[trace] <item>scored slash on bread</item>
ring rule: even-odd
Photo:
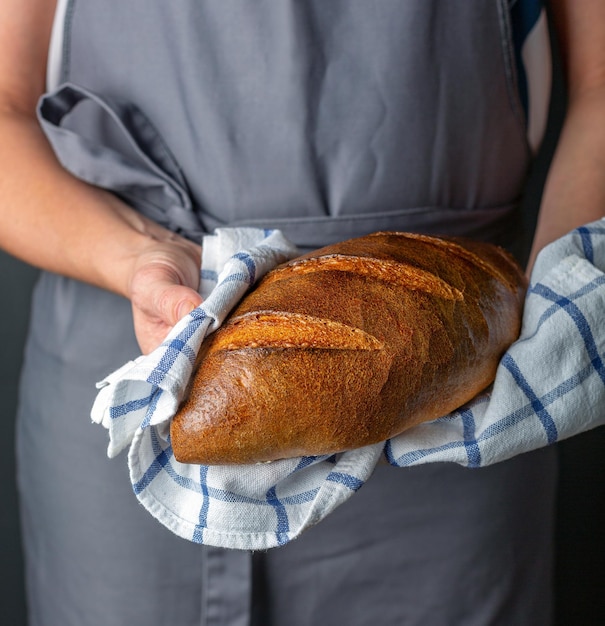
[[[360,329],[329,320],[320,319],[312,316],[295,313],[278,313],[261,311],[257,313],[247,313],[236,318],[214,342],[213,347],[214,351],[225,350],[268,348],[307,349],[312,348],[338,350],[380,350],[385,346],[382,342]]]
[[[243,299],[220,328],[203,342],[188,396],[171,423],[171,442],[175,456],[180,462],[206,464],[256,463],[297,456],[331,454],[385,440],[419,423],[445,415],[471,399],[492,382],[500,356],[518,336],[526,282],[521,269],[508,253],[493,245],[453,238],[438,238],[406,233],[381,232],[336,244],[300,257],[273,270]]]
[[[293,275],[305,273],[324,271],[332,271],[349,272],[385,282],[403,285],[408,289],[425,291],[446,299],[463,299],[462,293],[432,273],[409,264],[382,259],[374,259],[367,257],[359,257],[341,254],[331,254],[323,256],[309,258],[293,263],[279,272],[269,275],[265,286],[273,280],[282,280],[288,278],[289,272]]]

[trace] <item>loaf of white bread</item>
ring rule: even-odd
[[[322,248],[273,269],[239,304],[221,327],[203,343],[187,397],[171,424],[171,443],[177,461],[202,464],[249,464],[299,456],[330,454],[386,440],[417,424],[445,415],[473,398],[493,381],[498,362],[509,345],[518,337],[526,284],[522,270],[507,252],[493,245],[455,238],[441,238],[398,232],[381,232]]]

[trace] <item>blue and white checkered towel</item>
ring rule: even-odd
[[[503,357],[492,389],[455,413],[419,426],[384,443],[328,457],[306,457],[250,466],[204,466],[179,464],[174,458],[169,439],[169,423],[181,400],[202,338],[220,325],[225,316],[251,284],[274,265],[297,254],[295,249],[277,232],[252,229],[223,229],[203,241],[202,305],[176,325],[162,345],[151,354],[127,364],[98,384],[100,389],[92,411],[93,421],[104,424],[110,433],[109,457],[130,445],[129,464],[133,491],[147,510],[174,533],[195,542],[237,549],[264,549],[287,543],[353,495],[370,476],[384,453],[389,463],[400,467],[428,462],[445,461],[475,467],[491,464],[546,445],[605,423],[605,219],[575,230],[545,249],[537,260],[527,298],[521,336]]]

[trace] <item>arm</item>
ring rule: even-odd
[[[131,300],[137,337],[144,353],[159,344],[171,326],[202,300],[196,291],[199,279],[200,253],[199,247],[173,234],[140,215],[112,195],[79,181],[64,170],[56,159],[37,123],[35,112],[37,100],[44,90],[47,52],[55,5],[53,0],[2,0],[0,6],[0,155],[0,248],[35,266],[84,281],[119,294]]]
[[[530,268],[539,250],[547,244],[576,227],[605,216],[605,3],[600,0],[550,0],[555,29],[560,42],[568,90],[568,108],[558,144],[545,185],[529,264]]]

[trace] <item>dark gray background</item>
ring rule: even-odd
[[[557,511],[557,571],[556,576],[557,626],[579,625],[588,626],[605,624],[605,489],[605,428],[600,428],[558,444],[561,459],[560,494]],[[14,479],[14,418],[17,395],[17,383],[27,322],[31,288],[36,276],[36,271],[0,252],[0,343],[2,350],[0,361],[0,396],[3,400],[0,411],[3,449],[0,454],[0,545],[2,549],[0,563],[0,626],[22,626],[26,624],[17,500]],[[532,176],[524,203],[528,230],[532,227],[545,172],[557,135],[565,103],[560,77],[557,73],[551,121],[545,144]]]

